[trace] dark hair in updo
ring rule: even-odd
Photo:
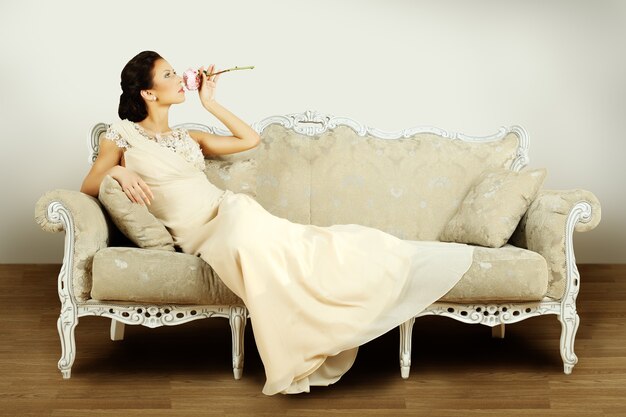
[[[153,88],[153,72],[154,64],[157,60],[162,58],[159,54],[153,51],[142,51],[130,60],[123,68],[121,74],[121,80],[120,84],[122,89],[118,110],[118,114],[121,119],[127,119],[134,122],[138,122],[144,120],[148,115],[146,104],[144,100],[141,96],[140,91]]]

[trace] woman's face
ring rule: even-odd
[[[185,92],[183,88],[183,81],[181,76],[179,76],[167,61],[163,59],[159,59],[154,63],[153,74],[153,88],[147,91],[152,93],[157,99],[156,104],[167,105],[181,103],[185,101]]]

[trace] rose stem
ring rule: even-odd
[[[239,67],[235,66],[237,67],[232,68],[217,72],[218,73],[207,74],[207,70],[203,71],[207,77],[214,75],[220,74],[221,73],[230,71],[235,70],[249,69],[253,69],[254,67],[255,66]]]

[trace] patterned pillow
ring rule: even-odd
[[[109,214],[112,220],[121,232],[140,248],[154,249],[170,251],[175,251],[174,242],[172,237],[163,224],[149,212],[147,206],[131,202],[122,189],[119,183],[109,175],[106,175],[103,180],[100,186],[98,198]]]
[[[206,165],[205,174],[211,183],[222,189],[227,189],[237,193],[244,193],[256,199],[257,193],[257,163],[256,154],[258,151],[258,147],[256,147],[245,151],[232,154],[213,156],[209,158],[205,159]]]
[[[505,245],[524,214],[536,196],[545,179],[547,173],[546,169],[535,169],[516,172],[501,168],[488,169],[480,175],[465,197],[456,213],[446,225],[440,237],[441,241],[464,243],[496,248]]]

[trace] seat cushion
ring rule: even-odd
[[[144,302],[159,304],[184,304],[221,305],[244,304],[241,300],[225,286],[210,266],[201,258],[184,253],[126,247],[109,247],[97,251],[93,258],[91,298],[96,300]]]
[[[543,299],[547,292],[548,284],[548,269],[546,260],[538,253],[507,244],[499,248],[475,247],[473,263],[470,268],[456,285],[438,301],[462,303],[483,302],[500,302],[537,301]]]
[[[199,257],[177,252],[121,247],[109,247],[96,252],[93,261],[93,284],[91,294],[92,299],[104,301],[125,301],[161,304],[186,304],[219,305],[242,304],[242,300],[229,290],[209,265]],[[507,244],[501,248],[475,247],[473,264],[458,283],[439,301],[463,303],[478,302],[536,301],[542,299],[546,293],[548,284],[548,272],[546,260],[537,253]]]

